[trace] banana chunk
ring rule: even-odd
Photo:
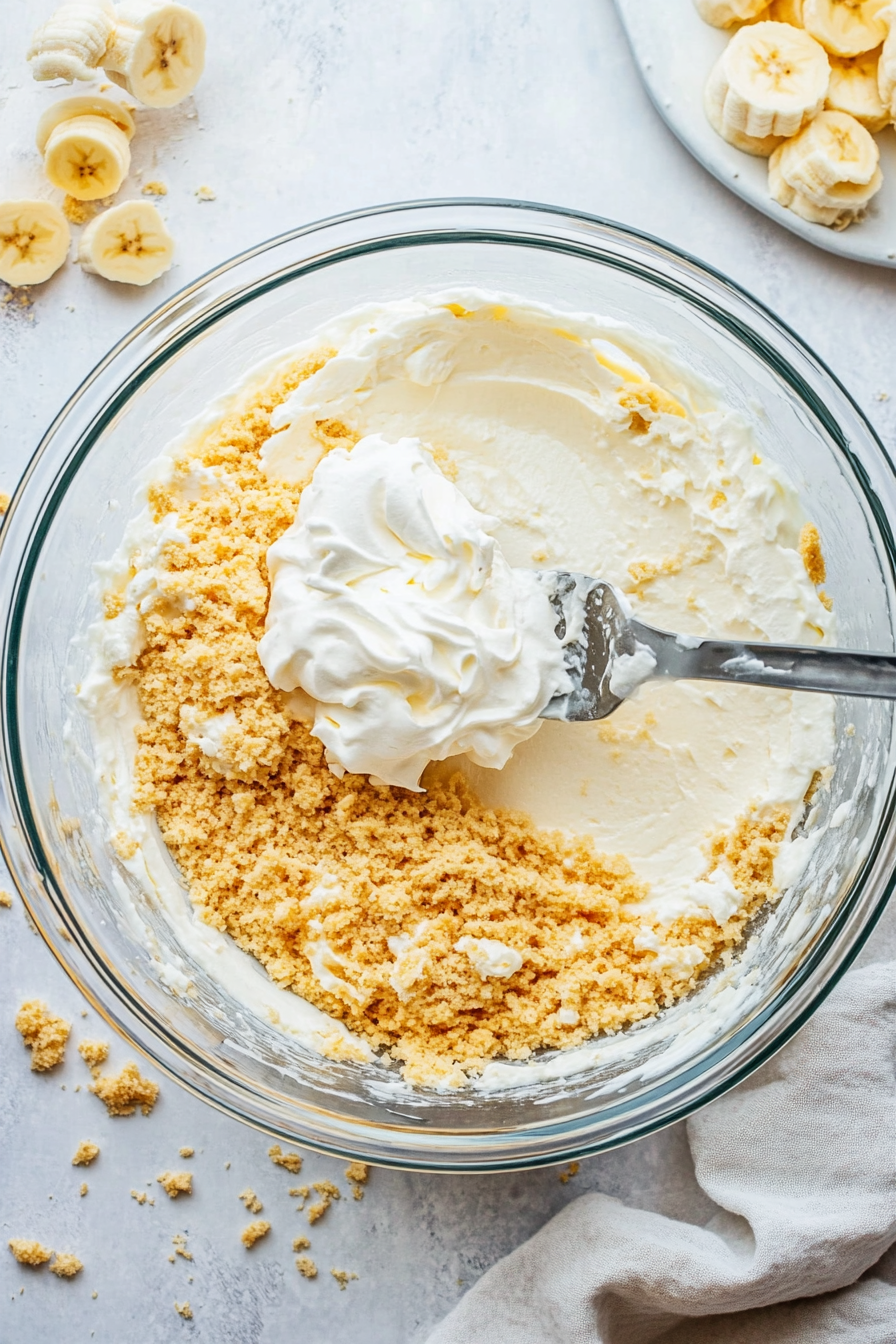
[[[70,246],[70,233],[68,224],[60,209],[50,202],[38,200],[18,200],[0,203],[0,279],[13,286],[31,285],[44,282],[58,270],[65,260]]]
[[[772,0],[767,13],[766,18],[773,21],[787,23],[797,27],[803,27],[802,18],[803,0]]]
[[[52,184],[79,201],[96,200],[113,194],[118,190],[128,173],[131,158],[129,144],[136,128],[129,110],[114,100],[97,95],[66,98],[54,104],[44,112],[38,124],[36,140],[38,150],[43,156],[45,173]]]
[[[878,90],[881,101],[888,114],[889,119],[896,123],[896,7],[888,14],[891,21],[890,30],[882,48],[878,64]]]
[[[115,27],[107,45],[102,64],[108,76],[148,107],[170,107],[180,102],[193,91],[204,69],[206,35],[203,23],[195,12],[178,3],[160,3],[156,0],[125,0],[117,7]]]
[[[90,80],[95,77],[114,26],[114,9],[106,0],[84,0],[80,3],[63,4],[34,34],[27,56],[34,79],[40,82],[60,78],[70,83],[74,80]]]
[[[726,28],[755,18],[767,8],[768,0],[693,0],[699,15],[709,24],[719,28]]]
[[[775,149],[784,142],[784,137],[779,135],[760,137],[751,136],[725,125],[722,119],[722,107],[709,96],[708,84],[704,96],[704,108],[707,119],[715,131],[723,138],[738,149],[754,156],[768,158]]]
[[[890,109],[882,102],[878,83],[879,51],[875,50],[853,58],[830,57],[831,78],[825,106],[828,110],[842,111],[852,116],[870,132],[875,133],[885,128],[891,119]]]
[[[131,201],[113,207],[94,218],[85,228],[79,241],[78,259],[84,270],[97,274],[109,280],[143,286],[150,283],[170,268],[173,256],[174,242],[155,206],[145,201]]]
[[[797,134],[822,108],[828,90],[830,67],[826,51],[809,34],[788,24],[762,21],[739,30],[732,38],[710,74],[705,91],[705,104],[710,122],[727,139],[737,134],[759,140],[772,136],[788,138]]]
[[[805,219],[843,229],[857,219],[882,184],[878,146],[868,131],[854,118],[844,112],[824,111],[798,135],[777,148],[769,159],[769,189],[773,198]]]
[[[832,54],[847,57],[857,56],[879,47],[887,36],[888,26],[883,13],[889,0],[803,0],[802,23],[806,30]]]

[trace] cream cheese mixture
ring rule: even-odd
[[[475,290],[454,290],[352,311],[247,379],[233,406],[289,361],[305,369],[263,422],[249,494],[231,455],[208,449],[221,407],[190,428],[148,472],[140,511],[102,579],[107,615],[91,629],[91,665],[80,694],[94,721],[101,785],[120,862],[158,892],[164,885],[161,841],[147,819],[155,807],[166,842],[190,883],[195,917],[164,896],[185,950],[248,1002],[318,1049],[362,1059],[393,1041],[412,1081],[459,1087],[502,1057],[525,1061],[537,1046],[576,1045],[655,1012],[694,985],[723,947],[733,948],[752,909],[797,879],[808,843],[791,835],[805,813],[804,798],[833,762],[833,703],[830,697],[735,685],[648,681],[607,720],[584,725],[537,718],[562,681],[549,608],[532,572],[561,568],[613,581],[641,619],[684,635],[813,644],[831,640],[834,620],[801,541],[808,524],[791,483],[760,452],[750,426],[680,367],[664,343],[612,322]],[[321,801],[312,846],[278,877],[229,873],[226,899],[192,854],[185,800],[200,798],[204,826],[220,804],[227,827],[258,811],[264,779],[286,779],[283,751],[301,735],[301,785]],[[210,694],[195,694],[171,650],[205,611],[215,564],[259,629]],[[234,579],[239,559],[215,561],[207,518],[245,527],[262,485],[279,520],[253,574]],[[399,857],[371,866],[374,809],[398,808],[407,827],[409,798],[420,798],[405,848],[413,862],[397,892]],[[433,865],[463,854],[451,916],[434,892]],[[441,1073],[418,1032],[437,1019],[452,1042]],[[448,819],[470,816],[482,853],[448,827]],[[515,809],[513,840],[490,837],[505,809]],[[173,678],[156,738],[151,721],[166,676]],[[203,661],[197,626],[176,657]],[[529,994],[542,1024],[531,1038],[512,1026],[531,1018]],[[271,707],[252,719],[249,680]],[[601,882],[603,915],[587,904]],[[596,877],[595,855],[615,856]]]

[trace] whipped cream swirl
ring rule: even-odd
[[[465,753],[477,765],[500,769],[517,746],[540,728],[539,715],[553,695],[570,690],[550,599],[533,571],[511,568],[490,532],[498,520],[477,510],[442,473],[418,438],[391,443],[376,433],[360,440],[351,451],[335,448],[318,465],[301,498],[295,522],[268,551],[271,596],[266,629],[257,652],[273,686],[312,698],[313,733],[324,743],[332,770],[367,774],[385,783],[419,791],[421,773],[429,762]]]

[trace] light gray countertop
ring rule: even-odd
[[[140,114],[129,195],[153,177],[169,185],[162,207],[178,245],[176,267],[148,290],[114,287],[69,265],[34,295],[33,308],[0,307],[0,489],[11,491],[51,417],[103,353],[162,299],[215,263],[278,232],[328,214],[405,197],[479,195],[526,198],[602,214],[659,235],[713,263],[770,305],[831,364],[891,448],[896,442],[896,274],[840,261],[791,236],[734,198],[690,159],[654,113],[638,80],[609,0],[203,0],[210,41],[208,66],[196,98],[171,111]],[[0,914],[3,941],[0,1177],[2,1237],[27,1236],[81,1256],[85,1271],[71,1282],[20,1268],[4,1250],[0,1257],[0,1333],[6,1344],[158,1343],[182,1337],[224,1344],[380,1344],[419,1339],[479,1275],[577,1194],[593,1188],[677,1217],[703,1222],[712,1210],[696,1185],[682,1125],[584,1164],[565,1185],[555,1169],[498,1176],[441,1176],[374,1171],[363,1203],[343,1198],[311,1232],[320,1278],[308,1283],[292,1267],[291,1240],[310,1229],[285,1193],[290,1182],[265,1156],[270,1140],[223,1117],[166,1079],[153,1115],[113,1120],[84,1088],[89,1076],[73,1048],[60,1071],[33,1075],[12,1020],[22,999],[38,996],[75,1023],[75,1035],[107,1034],[33,932],[19,900]],[[0,9],[0,158],[16,155],[50,94],[30,83],[23,50],[51,1],[21,0]],[[248,1255],[237,1239],[248,1218],[236,1195],[250,1184],[263,1201],[274,1231]],[[153,1178],[181,1165],[194,1171],[195,1195],[170,1202]],[[864,962],[896,956],[896,907],[861,954]],[[340,1178],[344,1164],[308,1154],[300,1181]],[[71,1167],[71,1156],[82,1138],[99,1142],[102,1156],[88,1169]],[[169,1262],[175,1232],[187,1232],[194,1261]],[[327,1271],[335,1265],[359,1274],[342,1293]],[[174,1299],[193,1304],[192,1323],[174,1314]],[[130,1189],[148,1189],[155,1205],[135,1203]],[[200,204],[194,192],[211,186],[217,200]],[[115,1040],[113,1064],[134,1053]],[[186,1164],[176,1154],[184,1144],[197,1150]]]

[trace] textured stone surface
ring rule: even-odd
[[[833,367],[891,446],[896,436],[896,275],[840,262],[790,236],[740,203],[693,163],[656,117],[638,83],[609,0],[442,0],[208,0],[209,63],[195,99],[172,111],[140,114],[129,195],[138,195],[140,182],[161,179],[170,189],[160,204],[178,243],[176,267],[147,291],[116,288],[69,265],[35,295],[32,309],[0,308],[0,490],[12,489],[48,421],[98,358],[160,300],[209,267],[263,238],[320,216],[398,198],[462,194],[529,198],[603,214],[665,237],[721,268],[777,310]],[[36,935],[18,902],[0,913],[3,973],[0,977],[0,1167],[2,1240],[21,1235],[79,1255],[86,1268],[70,1282],[19,1265],[0,1247],[0,1333],[8,1344],[136,1340],[149,1344],[185,1337],[225,1344],[381,1344],[420,1339],[477,1276],[582,1190],[595,1189],[686,1219],[703,1222],[712,1209],[696,1187],[682,1127],[587,1162],[566,1185],[555,1170],[483,1177],[372,1172],[364,1202],[342,1198],[312,1230],[286,1194],[289,1186],[330,1177],[343,1185],[343,1164],[309,1154],[299,1178],[270,1164],[267,1139],[223,1117],[166,1080],[154,1114],[114,1120],[84,1088],[89,1074],[72,1047],[61,1071],[35,1076],[12,1022],[21,999],[38,996],[75,1023],[74,1037],[106,1034]],[[32,29],[51,6],[24,0],[0,9],[0,177],[38,171],[30,142],[38,111],[55,95],[30,83],[23,56]],[[257,1192],[274,1230],[249,1253],[238,1240],[250,1218],[237,1196],[248,1184]],[[161,1171],[192,1169],[195,1194],[171,1202],[154,1180]],[[293,1268],[292,1238],[309,1233],[320,1276],[308,1282]],[[862,953],[865,961],[896,955],[896,910]],[[95,1140],[103,1152],[89,1168],[73,1168],[70,1159],[82,1139]],[[186,1234],[194,1260],[168,1259],[177,1232]],[[358,1273],[343,1293],[329,1274],[332,1266]],[[132,1054],[116,1039],[109,1066],[119,1067]],[[174,1301],[192,1304],[192,1322],[175,1315]],[[194,192],[210,186],[217,199],[200,204]],[[156,1201],[138,1206],[132,1187]]]

